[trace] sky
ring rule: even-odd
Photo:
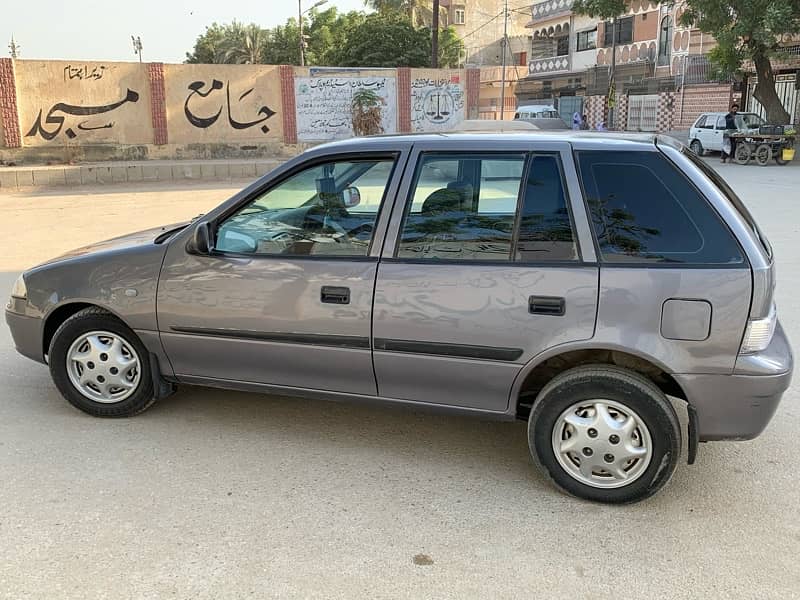
[[[12,35],[21,49],[18,58],[39,59],[138,61],[133,51],[131,35],[141,36],[144,62],[183,62],[186,52],[192,50],[196,38],[214,21],[221,23],[236,20],[246,23],[253,22],[265,27],[271,27],[285,22],[288,18],[297,14],[298,0],[131,0],[124,2],[102,0],[0,0],[11,5],[3,11],[4,18],[0,20],[0,56],[9,56],[8,45]],[[364,10],[363,0],[329,0],[324,8],[335,6],[341,11]],[[312,4],[315,0],[302,0],[304,9]]]

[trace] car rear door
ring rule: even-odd
[[[568,143],[512,139],[501,142],[475,136],[454,136],[416,143],[408,165],[406,177],[395,204],[378,271],[373,314],[373,355],[379,394],[383,397],[501,412],[507,411],[512,383],[524,365],[542,351],[558,344],[592,337],[595,325],[598,289],[598,267]]]
[[[170,244],[161,273],[158,292],[158,322],[163,344],[179,380],[202,383],[220,381],[277,386],[287,389],[308,389],[375,396],[376,390],[370,343],[371,316],[374,286],[381,244],[389,214],[379,209],[394,198],[410,145],[376,142],[366,152],[319,155],[276,176],[275,180],[258,187],[240,202],[208,217],[216,234],[215,249],[207,256],[192,251],[183,238]]]

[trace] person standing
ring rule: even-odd
[[[735,132],[738,128],[736,121],[736,117],[739,108],[738,104],[735,103],[731,105],[730,112],[725,115],[725,130],[723,142],[722,157],[722,163],[725,163],[727,158],[733,160],[735,156],[737,138],[729,136],[731,131]],[[729,146],[727,151],[725,146]]]
[[[585,113],[582,117],[582,121],[580,127],[581,130],[589,130],[590,128],[588,121],[588,117]]]

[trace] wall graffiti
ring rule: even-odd
[[[453,128],[463,121],[465,117],[465,93],[458,74],[448,77],[421,77],[413,78],[411,82],[412,97],[411,102],[411,122],[412,130],[416,132],[444,130]]]
[[[223,88],[223,82],[217,79],[213,79],[210,85],[203,81],[194,81],[187,86],[190,91],[184,103],[184,113],[189,122],[195,127],[204,129],[213,126],[222,114],[223,108],[227,108],[227,120],[231,127],[238,130],[247,129],[265,122],[277,113],[265,104],[259,108],[256,114],[261,115],[261,118],[249,121],[238,121],[232,117],[230,81],[225,84],[225,99],[224,106],[220,106],[219,110],[215,113],[205,117],[199,116],[193,113],[189,106],[192,99],[195,95],[205,99],[214,92]],[[239,103],[253,92],[255,88],[250,88],[239,96],[238,101]],[[265,123],[260,128],[264,135],[271,130]],[[207,90],[203,91],[207,86]]]
[[[79,117],[96,115],[110,112],[115,110],[127,103],[137,103],[140,95],[135,91],[128,89],[125,97],[118,101],[110,104],[95,106],[84,106],[68,104],[63,102],[58,102],[51,107],[44,119],[44,124],[56,127],[48,130],[42,123],[43,109],[40,109],[33,125],[25,137],[33,137],[37,135],[48,141],[52,140],[58,136],[64,126],[67,119],[64,115],[70,115]],[[80,131],[93,131],[103,129],[111,129],[114,125],[114,120],[99,124],[92,124],[90,120],[81,120],[74,128],[70,126],[64,132],[68,138],[73,139],[77,137],[76,129]]]
[[[63,71],[64,75],[64,81],[75,79],[82,80],[98,80],[102,78],[107,67],[104,65],[99,65],[91,67],[88,65],[74,66],[70,64],[64,67]]]
[[[395,77],[376,76],[374,77],[295,77],[296,113],[298,139],[302,141],[320,141],[347,138],[353,136],[351,105],[353,94],[360,89],[373,90],[381,102],[381,123],[384,133],[393,133],[397,131],[397,101]]]

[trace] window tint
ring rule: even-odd
[[[702,264],[740,264],[744,262],[739,246],[709,204],[682,174],[659,152],[612,152],[585,151],[577,153],[582,179],[603,261],[615,263],[635,263],[648,262]]]
[[[280,255],[364,256],[368,251],[376,218],[392,171],[393,161],[389,159],[342,161],[320,164],[297,173],[248,203],[220,225],[217,232],[215,247],[216,251],[234,253]]]
[[[509,260],[517,201],[524,167],[525,155],[423,155],[417,170],[411,205],[406,213],[396,255],[402,258],[466,260]]]
[[[538,155],[533,157],[525,186],[523,203],[515,252],[515,261],[534,262],[554,260],[574,260],[578,258],[578,252],[567,203],[560,162],[556,155]]]

